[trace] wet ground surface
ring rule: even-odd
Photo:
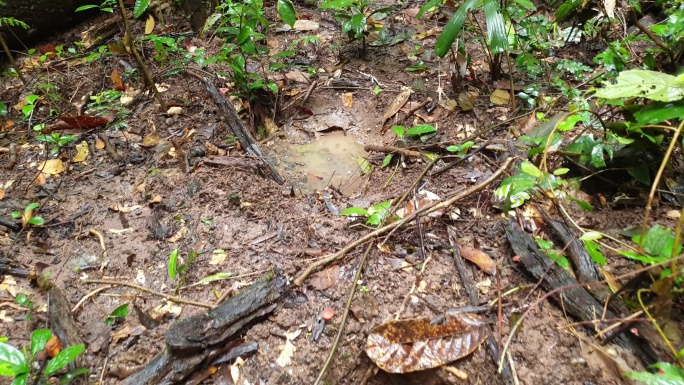
[[[0,201],[0,216],[7,218],[33,201],[41,202],[40,214],[48,223],[19,233],[7,229],[2,233],[2,254],[18,265],[35,266],[39,273],[47,273],[76,309],[72,312],[87,344],[86,357],[91,372],[85,383],[117,384],[129,369],[147,363],[164,348],[164,335],[174,320],[206,311],[198,307],[174,302],[119,284],[78,302],[101,285],[84,282],[90,278],[137,284],[153,291],[211,304],[246,287],[277,266],[291,280],[322,256],[333,253],[372,230],[362,223],[336,213],[348,207],[369,207],[404,194],[430,162],[426,157],[397,159],[386,168],[380,167],[384,154],[364,152],[364,145],[396,145],[396,134],[380,132],[382,115],[404,85],[415,89],[407,105],[438,97],[437,87],[447,65],[436,62],[428,71],[419,74],[402,71],[409,63],[401,45],[370,49],[366,58],[359,58],[354,43],[329,51],[325,45],[341,39],[329,20],[314,32],[323,39],[314,59],[323,84],[332,77],[339,59],[350,59],[341,72],[359,83],[359,89],[341,90],[323,86],[315,89],[306,106],[314,114],[303,118],[286,107],[293,99],[280,100],[274,117],[280,131],[259,144],[287,181],[282,186],[249,170],[199,164],[192,172],[184,173],[163,142],[173,131],[214,127],[206,138],[191,134],[184,139],[183,148],[209,143],[228,150],[231,156],[242,156],[242,151],[224,144],[230,133],[200,81],[182,74],[164,79],[166,100],[185,100],[182,115],[159,114],[155,101],[141,103],[126,120],[128,129],[107,132],[124,162],[117,162],[98,144],[95,130],[72,130],[91,150],[86,162],[68,162],[77,153],[73,145],[63,149],[66,170],[45,178],[54,187],[47,196],[34,180],[37,167],[47,156],[26,123],[4,133],[0,145],[20,144],[17,166],[0,174],[4,196]],[[526,287],[503,298],[502,318],[493,312],[484,315],[494,328],[497,339],[508,336],[511,316],[522,312],[540,296],[516,267],[502,227],[503,214],[490,203],[496,183],[454,205],[460,215],[442,217],[398,229],[387,240],[387,250],[373,248],[361,278],[349,321],[324,383],[333,384],[504,384],[484,346],[451,365],[466,374],[466,381],[442,369],[410,375],[391,375],[375,369],[365,352],[367,335],[373,327],[391,318],[434,317],[448,309],[469,304],[448,248],[447,225],[455,228],[459,243],[478,246],[497,261],[498,278],[470,267],[483,305],[514,288]],[[331,285],[312,279],[292,291],[273,313],[244,332],[243,339],[259,343],[258,354],[246,357],[238,367],[241,384],[313,384],[332,345],[364,246],[356,248],[331,268]],[[527,319],[510,344],[507,357],[520,384],[622,384],[618,377],[588,359],[582,343],[593,338],[580,329],[562,327],[572,322],[557,306],[545,303]],[[435,125],[439,135],[430,141],[437,146],[459,143],[477,131],[513,117],[509,108],[490,104],[487,98],[480,98],[471,112],[450,111],[441,107],[396,121],[408,127],[426,122]],[[27,322],[25,309],[10,304],[1,310],[0,333],[23,347],[33,329],[46,326],[46,296],[23,279],[7,277],[3,284],[2,303],[12,304],[17,293],[27,294],[38,310]],[[34,72],[35,77],[59,84],[63,109],[89,91],[99,92],[110,87],[108,75],[121,65],[117,56],[86,65],[64,66],[53,72]],[[483,151],[458,167],[420,182],[420,188],[444,199],[481,182],[499,169],[505,156],[496,151]],[[608,208],[581,216],[602,231],[641,225],[642,209],[616,210]],[[160,322],[156,328],[141,327],[135,312],[109,326],[103,322],[112,311],[124,303],[134,304]],[[177,248],[181,264],[196,254],[180,285],[167,272],[169,256]],[[311,327],[321,310],[330,306],[336,313],[315,342],[310,337]],[[13,106],[28,93],[16,82],[5,80],[2,99]],[[290,32],[268,37],[273,50],[281,49],[304,33]],[[287,336],[298,331],[288,364],[280,365]],[[506,140],[506,126],[490,131],[484,139]],[[198,285],[199,280],[220,273],[230,273],[228,278]],[[625,269],[625,260],[609,255],[609,263]],[[287,86],[305,94],[308,83],[294,83]],[[36,114],[44,120],[51,105],[45,102]],[[154,127],[161,139],[144,146]],[[362,74],[372,74],[384,90],[374,94],[375,82]],[[409,27],[420,32],[430,26],[413,22]],[[364,173],[361,158],[372,164],[372,171]],[[205,383],[232,383],[217,376]],[[305,8],[304,13],[327,19],[314,10]],[[434,38],[405,44],[433,44]],[[208,51],[217,49],[215,43],[205,43]],[[669,209],[667,205],[657,210],[656,217]],[[483,64],[475,53],[473,63]]]

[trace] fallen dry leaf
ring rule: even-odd
[[[468,313],[448,312],[441,323],[436,323],[427,318],[388,321],[374,328],[369,335],[367,340],[366,353],[381,369],[391,373],[405,373],[435,368],[465,357],[474,351],[487,337],[486,321],[477,315]]]
[[[510,92],[506,90],[498,89],[496,89],[490,96],[490,102],[496,105],[504,105],[509,104],[510,100]]]
[[[325,290],[333,286],[337,281],[339,277],[340,269],[339,265],[334,265],[330,267],[313,275],[309,281],[309,283],[314,289],[319,290]]]
[[[103,141],[98,137],[96,137],[95,144],[95,148],[99,150],[104,149],[105,147],[105,142]]]
[[[47,342],[45,346],[45,350],[48,356],[48,357],[53,358],[62,350],[61,342],[59,341],[58,337],[53,335],[50,338]]]
[[[475,91],[464,91],[458,94],[458,104],[462,111],[468,111],[473,109],[475,105],[479,93]]]
[[[279,356],[276,360],[276,363],[281,367],[288,366],[291,362],[292,357],[294,353],[297,349],[291,341],[297,338],[301,334],[301,329],[298,329],[293,332],[285,333],[286,341],[284,345],[281,345],[281,352]]]
[[[351,109],[353,105],[353,93],[349,92],[348,93],[344,93],[342,94],[342,98],[343,106],[348,109]]]
[[[148,35],[153,32],[155,25],[155,21],[152,15],[150,14],[147,19],[145,25],[145,35]]]
[[[460,253],[463,258],[473,263],[486,273],[493,275],[496,273],[496,264],[494,260],[486,253],[479,249],[467,246],[461,246],[461,251]]]
[[[86,141],[83,141],[76,145],[77,154],[72,158],[73,163],[74,162],[82,162],[86,160],[89,154],[89,149],[88,145]]]
[[[124,84],[123,86],[122,78],[120,72],[116,69],[114,69],[111,73],[110,77],[115,90],[121,91],[125,89]]]
[[[38,170],[39,170],[46,174],[51,175],[56,175],[61,173],[65,170],[63,162],[59,159],[50,159],[43,162],[38,166]]]
[[[140,205],[127,206],[123,205],[115,204],[109,206],[109,209],[113,211],[125,213],[129,213],[136,210],[140,209],[144,206]]]
[[[388,107],[383,116],[381,122],[381,126],[384,126],[387,120],[397,113],[403,106],[407,102],[409,97],[412,92],[411,88],[403,87],[402,91],[401,91]]]

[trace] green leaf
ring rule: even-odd
[[[658,225],[655,225],[647,231],[642,242],[641,242],[641,234],[632,237],[633,242],[641,244],[645,251],[650,254],[659,256],[668,259],[673,255],[674,241],[674,235],[671,229]],[[677,247],[674,251],[675,256],[681,254],[682,245],[677,245]]]
[[[89,372],[89,370],[85,368],[78,368],[71,371],[70,371],[66,374],[60,379],[60,384],[67,384],[73,381],[77,376],[82,375],[87,375]]]
[[[341,30],[343,34],[347,34],[348,36],[351,31],[353,34],[350,38],[357,39],[361,38],[365,30],[366,24],[366,16],[361,13],[354,15],[348,20],[343,23]]]
[[[668,120],[681,118],[684,114],[684,106],[680,103],[669,103],[665,104],[656,102],[650,104],[647,106],[634,113],[634,117],[637,119],[637,124],[642,125],[656,124]]]
[[[579,237],[579,240],[584,241],[594,241],[600,239],[604,238],[603,237],[602,233],[595,231],[587,231]]]
[[[558,130],[562,131],[563,132],[571,130],[575,127],[577,123],[585,119],[584,118],[584,117],[578,114],[575,114],[570,116],[558,125]]]
[[[601,168],[606,166],[606,165],[603,153],[604,147],[603,143],[598,143],[592,148],[591,153],[591,159],[592,165],[593,165],[598,168]]]
[[[650,170],[647,164],[641,163],[627,169],[627,172],[634,178],[645,185],[650,186],[651,182],[650,177]]]
[[[525,9],[529,11],[536,11],[537,9],[531,1],[527,0],[512,0],[516,3],[521,6]]]
[[[406,132],[406,136],[418,136],[436,132],[436,128],[434,126],[427,124],[421,124],[423,125],[418,125],[413,127]]]
[[[206,277],[199,281],[199,283],[206,283],[219,280],[227,279],[232,277],[236,274],[228,272],[227,272],[222,272]]]
[[[85,349],[85,345],[81,344],[66,348],[59,352],[47,365],[43,374],[47,377],[55,373],[65,366],[74,361]]]
[[[340,215],[347,216],[361,216],[368,217],[371,215],[368,210],[358,207],[350,207],[340,212]]]
[[[31,337],[30,348],[30,352],[32,359],[36,356],[35,355],[44,349],[48,341],[52,337],[52,332],[47,329],[37,329],[32,333]]]
[[[0,368],[0,374],[6,377],[8,372],[12,376],[27,373],[29,373],[29,366],[25,355],[18,349],[6,343],[0,343]]]
[[[381,168],[384,168],[388,166],[393,158],[394,154],[389,154],[385,156],[382,163]]]
[[[169,278],[173,280],[175,280],[177,276],[178,260],[178,247],[171,252],[168,262],[168,270]]]
[[[281,18],[285,23],[291,27],[293,27],[297,19],[296,11],[293,4],[291,0],[277,0],[277,7],[278,13]]]
[[[461,31],[469,12],[475,7],[479,0],[466,0],[457,10],[446,25],[437,40],[435,47],[435,52],[439,57],[443,57],[446,55],[457,36]]]
[[[647,385],[681,385],[684,381],[684,371],[676,366],[665,362],[662,362],[652,365],[658,369],[659,369],[659,373],[640,372],[630,372],[624,373],[625,376],[636,380],[642,382]]]
[[[504,52],[508,49],[508,37],[506,32],[505,23],[497,0],[484,0],[483,5],[487,29],[488,41],[490,48],[494,54]]]
[[[101,8],[97,5],[95,4],[87,4],[89,5],[84,5],[77,8],[76,8],[75,12],[79,12],[90,9],[99,8],[97,9]]]
[[[568,168],[559,168],[555,170],[554,169],[553,175],[558,176],[560,176],[566,174],[570,171]]]
[[[541,172],[535,165],[528,161],[523,161],[520,166],[521,171],[534,177],[537,178],[541,177],[542,173]]]
[[[318,8],[321,9],[339,9],[350,8],[353,4],[353,0],[333,0],[325,3]]]
[[[28,373],[22,373],[24,374],[17,375],[12,382],[11,385],[26,385],[28,382]]]
[[[399,138],[403,138],[405,135],[406,128],[403,126],[392,126],[391,129]]]
[[[240,30],[239,34],[237,38],[237,44],[241,46],[242,46],[249,41],[254,35],[254,30],[252,26],[250,25],[244,25]]]
[[[128,315],[129,311],[128,305],[127,303],[117,307],[117,308],[112,311],[105,321],[105,323],[110,323],[116,319],[117,318],[124,318]]]
[[[610,99],[640,97],[658,101],[667,102],[678,100],[684,98],[684,82],[671,75],[659,72],[644,70],[628,70],[620,73],[614,83],[608,82],[604,82],[604,88],[596,90],[595,96],[602,98]]]
[[[386,201],[381,203],[374,206],[369,210],[370,216],[366,222],[366,224],[373,226],[377,226],[384,222],[385,219],[389,216],[391,203],[390,201]]]
[[[136,0],[134,6],[134,11],[133,15],[136,19],[140,17],[148,8],[150,3],[150,0]]]
[[[428,11],[433,8],[439,4],[441,4],[443,0],[429,0],[421,7],[419,11],[416,15],[416,19],[420,19],[424,13]]]
[[[601,252],[600,245],[592,240],[585,240],[584,245],[587,251],[594,262],[598,265],[602,266],[607,264],[606,258],[604,256]],[[585,235],[587,234],[589,233],[585,233]]]
[[[6,116],[8,113],[8,111],[5,104],[1,102],[0,103],[0,116]]]
[[[662,257],[656,257],[644,255],[626,251],[619,251],[619,255],[620,254],[628,258],[647,264],[656,264],[668,261],[670,258]]]

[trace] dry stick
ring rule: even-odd
[[[101,284],[121,286],[125,286],[133,288],[142,292],[162,297],[167,299],[173,302],[191,305],[210,309],[214,308],[214,305],[205,303],[188,300],[158,292],[152,290],[135,284],[126,282],[110,280],[96,279],[89,279],[83,281],[84,283],[97,284]]]
[[[318,269],[345,256],[348,252],[360,245],[401,226],[413,220],[417,217],[427,215],[438,210],[444,209],[467,197],[476,193],[482,190],[499,178],[515,159],[511,157],[506,159],[500,168],[486,180],[479,184],[460,192],[450,199],[425,207],[398,221],[391,223],[361,237],[357,241],[352,242],[336,253],[331,254],[320,260],[312,264],[302,273],[293,282],[300,287],[309,275]]]
[[[71,309],[71,313],[73,313],[88,299],[94,296],[100,292],[104,291],[113,287],[114,286],[103,286],[96,289],[90,292],[81,298],[77,304]]]
[[[541,302],[554,295],[566,290],[578,288],[585,288],[601,284],[607,284],[609,280],[606,279],[584,284],[575,284],[557,288],[545,294],[532,303],[513,326],[510,331],[502,352],[501,355],[498,371],[501,372],[505,355],[516,332],[531,310],[537,308]],[[661,266],[665,266],[671,263],[671,261],[666,261],[651,265],[613,278],[616,281],[627,278],[633,277]],[[674,261],[684,260],[684,255],[672,259]]]
[[[366,261],[369,254],[373,247],[371,242],[366,249],[361,259],[353,280],[343,314],[342,319],[338,327],[338,331],[336,335],[332,346],[324,364],[319,373],[314,385],[318,385],[325,374],[331,363],[340,341],[345,327],[352,301],[356,291],[357,283],[359,280]]]
[[[153,78],[150,72],[136,48],[130,32],[129,20],[128,20],[124,6],[123,0],[118,0],[118,3],[125,31],[124,44],[129,49],[136,59],[143,73],[145,78],[152,90],[157,100],[160,104],[160,109],[162,112],[166,112],[168,108],[165,102],[161,96],[156,86]]]

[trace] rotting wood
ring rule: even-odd
[[[166,348],[144,368],[132,375],[122,382],[123,385],[137,385],[170,384],[180,383],[189,375],[203,364],[211,356],[213,347],[220,347],[236,337],[238,333],[251,323],[273,311],[282,295],[287,288],[286,279],[281,272],[276,271],[270,280],[262,280],[208,312],[180,320],[172,325],[166,335]]]
[[[46,280],[40,285],[45,288],[49,287],[48,292],[48,309],[49,325],[51,330],[59,339],[63,348],[84,344],[80,331],[80,327],[76,323],[70,311],[70,305],[66,298],[59,288]],[[79,355],[70,365],[71,369],[85,366],[84,358]]]
[[[207,77],[204,77],[191,71],[185,71],[190,75],[204,82],[206,89],[223,115],[226,123],[233,134],[237,139],[243,149],[249,154],[259,160],[260,164],[260,170],[279,184],[284,184],[285,180],[275,168],[266,159],[249,131],[239,117],[232,104],[227,101],[220,93]]]
[[[504,225],[506,236],[513,250],[520,258],[519,266],[536,282],[541,282],[542,287],[548,291],[557,291],[552,297],[561,304],[564,310],[571,316],[581,321],[596,321],[601,314],[607,319],[613,319],[617,317],[612,311],[608,310],[604,313],[603,306],[573,277],[549,258],[540,250],[531,236],[523,231],[516,221],[511,219],[506,221]],[[651,349],[647,342],[632,334],[625,334],[615,337],[614,342],[631,352],[641,359],[646,367],[660,360],[656,353]],[[606,322],[598,322],[596,326],[602,329],[608,326]]]

